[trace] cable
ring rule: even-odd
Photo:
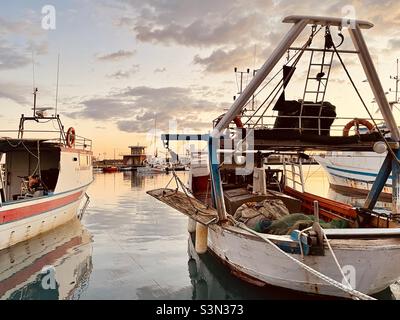
[[[376,128],[378,128],[378,125],[373,117],[360,93],[351,76],[340,55],[335,45],[333,43],[333,47],[336,54],[352,85],[357,94],[360,99],[361,102],[369,116]],[[386,145],[388,150],[391,154],[394,160],[400,165],[400,160],[399,160],[394,152],[386,139],[380,129],[376,130],[381,137]]]

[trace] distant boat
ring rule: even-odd
[[[108,167],[104,167],[103,170],[104,173],[114,173],[119,171],[118,167],[114,166],[106,166]]]

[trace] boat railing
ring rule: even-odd
[[[4,139],[21,140],[27,139],[34,140],[42,140],[57,144],[64,147],[68,147],[66,139],[66,133],[58,130],[37,130],[25,129],[23,138],[17,136],[21,132],[18,130],[0,130],[0,137]],[[75,134],[75,140],[72,148],[77,149],[91,151],[92,149],[92,140],[85,137],[81,136]]]
[[[334,136],[341,135],[345,126],[351,121],[358,119],[364,119],[368,120],[367,117],[340,117],[318,116],[305,115],[301,116],[303,124],[300,129],[298,118],[300,117],[296,115],[293,116],[287,115],[262,115],[257,118],[257,121],[249,121],[243,126],[248,129],[263,129],[286,130],[296,130],[307,133],[307,131],[311,131],[315,132],[318,131],[318,135],[330,135]],[[278,119],[290,121],[291,126],[276,126],[276,120]],[[374,118],[375,123],[382,124],[383,120],[384,119]],[[312,121],[312,125],[308,126],[305,125],[304,120],[308,120]],[[324,127],[324,121],[329,122],[333,123]],[[363,126],[360,125],[360,132],[363,132]],[[378,125],[379,129],[384,130],[386,129]]]

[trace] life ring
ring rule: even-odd
[[[370,132],[372,132],[374,128],[374,125],[367,120],[365,119],[354,119],[345,125],[345,126],[343,130],[343,136],[345,137],[349,136],[349,132],[351,128],[355,126],[356,128],[357,134],[359,134],[359,126],[362,125],[366,127],[369,131]]]
[[[72,127],[70,127],[67,132],[66,137],[66,143],[69,148],[71,148],[75,146],[75,129]]]
[[[237,128],[243,128],[243,124],[241,120],[241,117],[240,116],[236,116],[233,120],[233,121]],[[216,119],[215,126],[221,121],[225,114],[224,114],[220,116]]]

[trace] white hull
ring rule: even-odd
[[[346,293],[326,283],[303,269],[265,242],[253,237],[241,230],[233,227],[224,228],[213,224],[209,229],[208,247],[240,277],[250,282],[261,284],[263,283],[308,293],[350,298]],[[371,240],[367,241],[350,239],[336,240],[331,240],[331,244],[341,266],[353,266],[356,272],[355,277],[355,289],[367,294],[373,294],[383,290],[399,279],[398,265],[400,264],[400,239],[391,239]],[[326,251],[326,256],[305,256],[303,263],[342,283],[342,277],[331,255]],[[275,239],[290,239],[286,236],[268,236]],[[293,254],[295,258],[301,260],[301,255]]]
[[[0,250],[12,246],[17,243],[25,241],[59,226],[77,217],[82,197],[86,191],[86,187],[67,193],[52,197],[51,201],[54,201],[75,193],[80,192],[81,194],[77,200],[49,211],[26,218],[21,219],[10,223],[0,224]],[[38,204],[42,204],[49,202],[49,198],[35,201],[29,201],[29,205]]]
[[[145,167],[141,167],[137,168],[137,170],[138,173],[146,174],[150,174],[165,173],[166,171],[166,169],[165,168],[161,168]]]
[[[26,159],[20,154],[11,155],[6,167],[9,171],[10,181],[6,187],[7,201],[3,203],[0,209],[0,250],[14,245],[20,242],[25,241],[45,232],[55,228],[69,221],[74,218],[79,214],[81,201],[88,187],[93,180],[93,174],[91,162],[91,152],[78,150],[69,148],[60,148],[58,164],[51,157],[42,160],[43,166],[50,162],[52,167],[58,165],[58,177],[53,189],[48,194],[44,195],[27,197],[20,199],[13,199],[12,196],[20,192],[20,179],[18,175],[24,168],[25,163],[27,163]],[[14,168],[21,168],[19,171]]]
[[[330,185],[342,191],[353,190],[362,193],[368,193],[370,190],[375,180],[379,170],[384,160],[385,156],[370,152],[359,152],[349,153],[342,152],[340,153],[334,153],[324,156],[315,156],[314,158],[324,169],[328,173],[328,177]],[[391,179],[389,178],[382,192],[383,194],[388,196],[392,194]]]

